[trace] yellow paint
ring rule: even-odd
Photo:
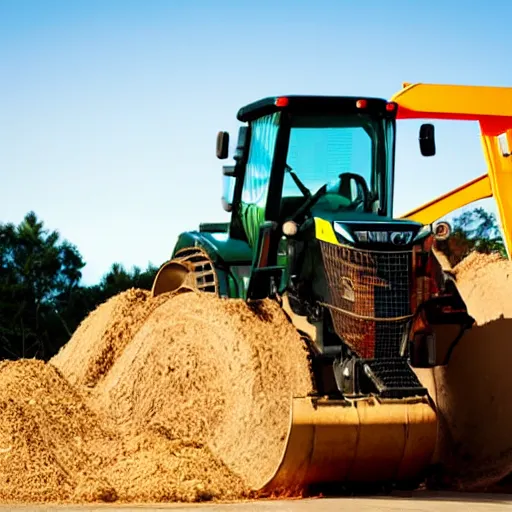
[[[344,482],[400,481],[413,480],[432,462],[437,438],[437,421],[435,412],[427,400],[405,399],[382,404],[372,399],[363,399],[355,402],[332,404],[313,403],[312,398],[293,398],[291,423],[286,446],[281,462],[274,475],[257,489],[269,492],[321,483]]]
[[[482,144],[486,160],[488,165],[489,179],[491,184],[492,192],[496,202],[499,215],[501,222],[502,233],[508,257],[510,260],[512,249],[512,197],[511,193],[512,189],[512,156],[507,157],[503,156],[499,147],[498,137],[482,134]],[[508,129],[508,134],[512,141],[512,130]],[[510,147],[512,150],[512,143]]]
[[[336,245],[340,245],[335,234],[332,224],[330,222],[320,218],[314,217],[315,227],[315,235],[317,239],[322,241]]]
[[[491,184],[488,176],[484,175],[463,185],[415,209],[408,212],[400,217],[425,224],[431,224],[449,213],[475,201],[492,196]]]
[[[512,87],[499,87],[427,84],[404,84],[404,88],[393,96],[391,100],[398,104],[398,118],[473,120],[479,121],[482,147],[487,165],[487,175],[455,189],[404,215],[404,217],[426,223],[430,223],[448,213],[474,201],[487,197],[494,197],[496,202],[501,224],[503,237],[509,260],[512,253],[512,177],[512,156],[503,155],[499,143],[499,137],[503,135],[512,151]]]
[[[417,83],[408,85],[396,93],[391,99],[401,107],[416,112],[435,114],[448,114],[453,118],[457,116],[473,116],[477,117],[488,116],[512,117],[512,87],[497,87],[462,85],[429,84]]]

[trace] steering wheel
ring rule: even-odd
[[[339,194],[350,199],[351,195],[351,180],[354,180],[360,187],[363,193],[363,197],[353,201],[349,209],[354,210],[363,203],[365,211],[370,205],[370,200],[372,199],[372,195],[369,189],[366,180],[360,175],[355,173],[347,172],[339,175]]]
[[[348,198],[351,196],[350,189],[350,183],[352,179],[358,183],[363,191],[363,198],[356,201],[351,206],[350,210],[356,209],[362,202],[367,210],[369,204],[372,199],[372,195],[364,178],[358,174],[347,172],[339,175],[339,179],[338,194],[342,195]],[[324,184],[315,194],[311,195],[299,209],[295,213],[290,220],[296,222],[301,219],[310,208],[316,204],[321,197],[328,193],[328,184]]]

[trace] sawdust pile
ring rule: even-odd
[[[277,304],[267,301],[255,309],[240,301],[224,300],[202,294],[189,293],[152,299],[144,290],[130,290],[109,300],[86,318],[68,344],[50,363],[26,360],[0,363],[0,502],[138,502],[226,500],[250,496],[248,489],[267,480],[281,457],[288,429],[291,396],[295,394],[304,395],[311,390],[308,357],[302,341]]]
[[[224,300],[203,294],[186,293],[173,298],[159,307],[137,333],[93,395],[103,409],[110,411],[117,423],[133,432],[158,432],[172,439],[185,439],[204,444],[249,486],[259,486],[270,478],[281,457],[288,429],[292,394],[303,396],[312,389],[307,354],[300,338],[277,304],[267,301],[254,311],[243,300]]]
[[[53,365],[33,360],[0,363],[0,502],[123,502],[196,501],[237,498],[245,495],[246,491],[240,479],[235,476],[201,444],[182,440],[170,440],[165,436],[150,432],[127,436],[112,428],[105,416],[96,414],[86,403],[85,399],[63,376]]]
[[[0,368],[0,501],[64,501],[76,498],[80,500],[85,499],[84,492],[92,499],[111,501],[117,498],[115,490],[99,476],[99,470],[109,459],[108,454],[115,444],[113,434],[103,427],[101,422],[87,407],[79,394],[54,367],[35,360],[23,360],[14,362],[2,362]]]
[[[281,457],[288,429],[291,396],[307,394],[311,388],[308,355],[300,338],[277,304],[266,300],[256,310],[240,300],[223,300],[204,294],[189,293],[152,299],[146,291],[132,289],[108,300],[84,320],[66,347],[47,365],[37,360],[0,363],[0,501],[5,502],[32,502],[43,501],[84,502],[107,501],[134,502],[187,501],[247,497],[249,488],[261,485],[270,478]],[[438,455],[444,482],[470,490],[492,486],[512,473],[512,413],[510,406],[512,345],[509,341],[512,328],[512,263],[495,256],[472,254],[454,269],[459,290],[477,324],[458,344],[447,367],[437,368],[424,381],[437,402],[441,424]]]
[[[57,367],[65,374],[70,383],[93,387],[100,379],[106,375],[114,362],[152,311],[168,298],[168,296],[151,297],[149,291],[138,289],[130,289],[111,298],[93,311],[79,326],[70,340],[50,362]]]
[[[470,314],[475,318],[476,324],[462,339],[454,350],[448,367],[436,368],[433,372],[434,381],[431,388],[440,411],[442,429],[438,451],[444,470],[446,483],[470,490],[483,489],[498,482],[512,472],[512,409],[510,405],[512,381],[512,263],[497,256],[473,253],[454,268],[458,288]]]
[[[478,325],[484,325],[501,317],[512,318],[512,261],[504,259],[498,254],[487,255],[474,252],[466,258],[454,269],[457,281],[457,286],[468,308],[469,314],[473,316]]]

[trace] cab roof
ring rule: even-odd
[[[331,114],[349,114],[368,113],[392,118],[396,116],[396,104],[381,98],[369,97],[335,96],[292,95],[269,97],[253,102],[243,107],[238,111],[237,119],[242,122],[249,122],[259,118],[265,115],[271,114],[280,110],[286,110],[298,114],[317,114],[322,115]]]

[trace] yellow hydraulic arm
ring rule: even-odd
[[[478,121],[481,133],[481,141],[487,165],[487,174],[469,182],[407,213],[403,217],[426,224],[431,223],[450,212],[477,200],[494,196],[502,226],[504,241],[509,259],[512,252],[512,188],[512,87],[497,87],[427,84],[417,84],[404,84],[404,88],[390,99],[398,105],[397,119],[437,119]]]
[[[463,185],[428,202],[406,213],[402,217],[416,221],[425,224],[430,224],[442,217],[448,213],[480,199],[492,197],[492,190],[489,176],[485,174]]]

